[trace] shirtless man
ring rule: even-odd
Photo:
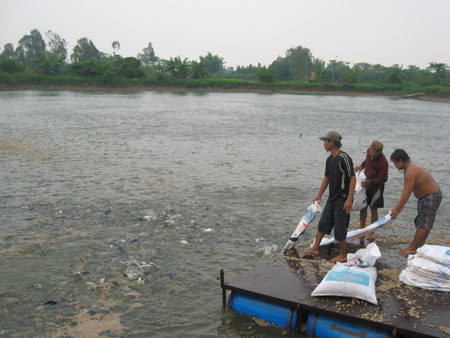
[[[329,188],[329,195],[318,225],[318,229],[313,247],[300,253],[318,255],[320,243],[325,234],[330,234],[334,227],[334,236],[339,245],[340,253],[330,261],[334,262],[341,262],[345,261],[347,257],[346,250],[346,239],[350,216],[350,212],[352,208],[352,203],[356,182],[352,159],[348,154],[340,150],[342,136],[334,131],[328,132],[324,137],[319,138],[324,141],[324,149],[332,154],[326,159],[325,175],[318,193],[312,202],[321,201],[322,194]]]
[[[404,186],[400,200],[393,210],[392,208],[391,215],[393,219],[402,211],[412,192],[418,200],[417,207],[418,214],[415,220],[416,232],[412,243],[406,248],[399,251],[400,255],[416,254],[416,249],[424,245],[428,235],[433,226],[435,216],[442,199],[442,195],[439,187],[430,174],[426,170],[412,162],[406,152],[401,149],[397,149],[392,154],[390,158],[398,170],[404,170]]]

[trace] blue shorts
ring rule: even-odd
[[[347,236],[347,231],[350,219],[350,215],[345,212],[344,207],[345,202],[347,198],[340,198],[336,200],[331,202],[327,201],[318,224],[318,229],[321,233],[330,235],[332,229],[334,228],[334,236],[336,241],[345,241]]]

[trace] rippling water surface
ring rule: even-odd
[[[326,154],[318,137],[331,129],[343,134],[343,148],[359,165],[373,139],[384,142],[387,158],[395,148],[404,148],[414,161],[429,169],[443,191],[444,197],[432,234],[448,237],[450,178],[449,154],[450,104],[372,97],[309,96],[213,93],[208,94],[137,92],[2,91],[0,95],[0,268],[0,335],[21,337],[44,336],[64,337],[89,336],[157,337],[176,336],[278,336],[282,331],[277,328],[260,326],[250,319],[222,309],[219,270],[224,268],[227,280],[249,269],[258,263],[277,256],[317,192],[323,177]],[[389,180],[385,193],[385,214],[398,202],[404,177],[390,164]],[[400,218],[411,225],[415,214],[415,201],[412,197]],[[313,226],[304,237],[309,240],[316,234]],[[353,212],[352,221],[359,217]],[[283,332],[287,337],[296,334]]]

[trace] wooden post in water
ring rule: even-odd
[[[222,297],[223,307],[225,310],[226,306],[226,291],[224,287],[224,271],[222,268],[220,271],[220,282],[222,290]]]

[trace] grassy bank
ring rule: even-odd
[[[106,79],[102,76],[90,77],[70,75],[43,75],[32,72],[24,72],[13,74],[0,72],[0,85],[2,89],[38,89],[42,88],[63,89],[83,89],[94,88],[108,90],[125,90],[129,89],[136,90],[171,90],[175,88],[179,90],[234,91],[257,92],[289,93],[298,94],[304,93],[354,95],[372,95],[405,96],[418,93],[431,97],[446,99],[450,99],[450,87],[442,86],[421,86],[415,83],[405,82],[401,84],[373,83],[339,84],[295,81],[281,81],[268,83],[235,79],[219,78],[197,79],[179,79],[171,77],[158,78],[149,76],[133,79],[116,77],[112,79]]]

